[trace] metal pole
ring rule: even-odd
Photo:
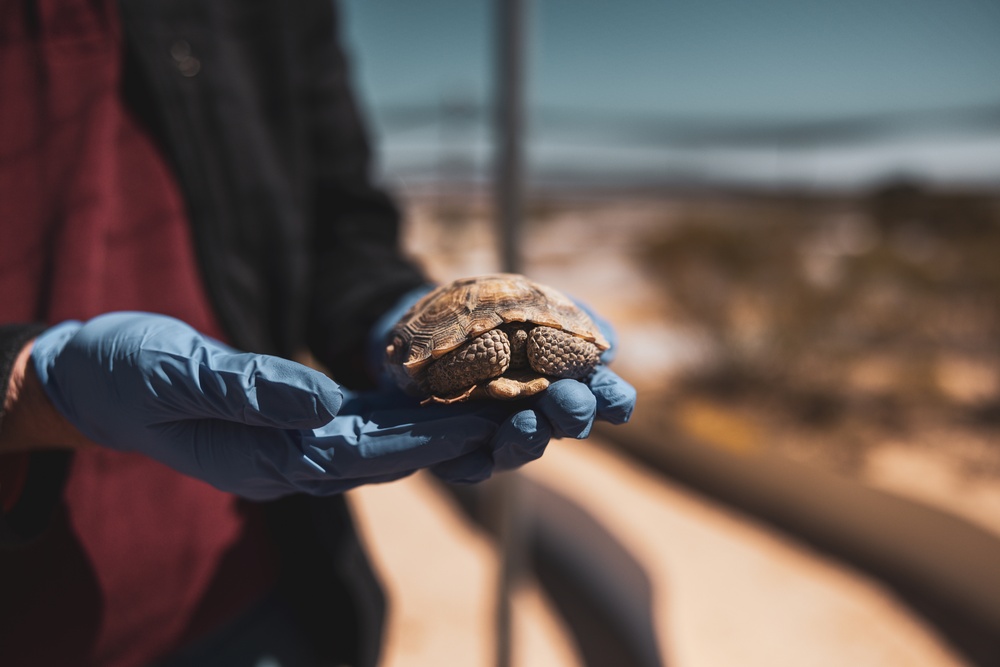
[[[526,53],[526,0],[497,0],[497,54],[497,65],[495,99],[495,145],[494,204],[499,233],[501,266],[505,272],[522,272],[521,245],[524,187],[525,75]],[[511,598],[523,571],[525,520],[520,504],[519,478],[516,472],[498,474],[492,485],[491,503],[499,549],[500,569],[497,585],[496,632],[496,667],[510,667],[512,659],[512,621]]]
[[[495,97],[495,142],[496,146],[495,181],[495,203],[501,243],[501,265],[504,271],[519,272],[523,269],[520,252],[524,186],[525,80],[526,50],[526,0],[497,0],[497,73]]]

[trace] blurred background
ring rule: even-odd
[[[915,607],[894,571],[926,576],[896,554],[942,547],[942,535],[913,518],[913,547],[888,547],[890,555],[845,547],[836,531],[808,534],[817,519],[768,515],[752,491],[734,495],[732,482],[690,472],[676,452],[726,457],[707,467],[762,470],[761,485],[773,489],[800,479],[810,483],[768,502],[777,506],[808,504],[806,496],[832,485],[829,505],[851,506],[860,525],[874,514],[854,500],[874,490],[875,504],[903,499],[935,522],[945,517],[976,536],[959,558],[982,556],[1000,536],[1000,6],[992,0],[910,0],[803,2],[537,0],[527,4],[527,183],[522,248],[524,273],[582,299],[613,322],[621,336],[614,368],[640,390],[634,421],[568,453],[561,442],[529,474],[582,504],[593,502],[595,484],[628,495],[603,525],[636,557],[653,591],[650,609],[659,658],[669,664],[986,664],[998,649],[969,625],[1000,629],[993,606],[972,600],[971,611],[953,609],[976,596]],[[496,3],[483,0],[346,0],[342,5],[354,72],[375,139],[382,176],[406,210],[406,246],[437,281],[501,268],[491,181],[495,160]],[[647,542],[662,530],[685,536],[681,515],[660,515],[705,500],[698,512],[721,512],[720,541],[750,522],[765,534],[741,539],[765,543],[759,561],[747,556],[700,575],[684,567],[707,567],[696,535],[688,535],[688,556]],[[521,664],[584,664],[560,605],[533,588],[528,605],[550,622],[557,649],[521,646]],[[414,550],[420,546],[383,544],[377,531],[392,515],[378,489],[358,496],[378,550]],[[721,569],[748,568],[761,586],[747,591],[711,588]],[[772,577],[762,561],[785,573],[804,564],[802,552],[825,563],[803,575],[802,590]],[[677,608],[678,584],[701,576],[709,587],[689,593],[707,609]],[[471,523],[450,532],[477,543],[479,566],[495,557]],[[452,664],[490,664],[487,649],[453,648]],[[871,587],[864,602],[838,597],[855,575]],[[984,590],[996,590],[999,567],[974,573]],[[771,543],[775,524],[793,540],[789,553]],[[856,631],[817,637],[815,627],[831,623]],[[773,642],[754,622],[792,630]],[[415,652],[412,622],[401,641]],[[906,513],[874,534],[910,522]],[[699,513],[687,530],[712,523]],[[914,653],[897,653],[903,635]],[[939,587],[952,590],[975,584],[950,582]],[[944,563],[964,546],[935,557]],[[798,635],[804,654],[789,648]],[[413,652],[401,664],[421,664]],[[581,474],[574,487],[565,470]]]

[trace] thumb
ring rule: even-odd
[[[341,408],[344,396],[339,386],[324,374],[301,364],[278,357],[225,351],[211,351],[205,357],[198,374],[205,376],[204,369],[212,372],[200,384],[202,398],[211,413],[206,415],[250,425],[288,429],[314,429],[329,423]]]

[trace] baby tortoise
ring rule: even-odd
[[[478,397],[508,400],[534,395],[548,387],[551,378],[585,378],[599,362],[599,355],[610,346],[589,316],[564,295],[549,287],[535,283],[518,274],[492,274],[461,279],[439,287],[418,301],[392,330],[387,350],[388,366],[401,387],[409,393],[427,397],[424,402],[452,403]]]

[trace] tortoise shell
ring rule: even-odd
[[[462,279],[440,286],[422,298],[405,314],[392,330],[386,351],[390,369],[400,386],[412,394],[434,395],[434,391],[427,387],[426,371],[436,361],[486,333],[522,322],[527,327],[545,327],[553,329],[595,346],[594,364],[597,352],[609,349],[609,344],[589,316],[564,295],[550,287],[533,282],[518,274],[491,274]]]

